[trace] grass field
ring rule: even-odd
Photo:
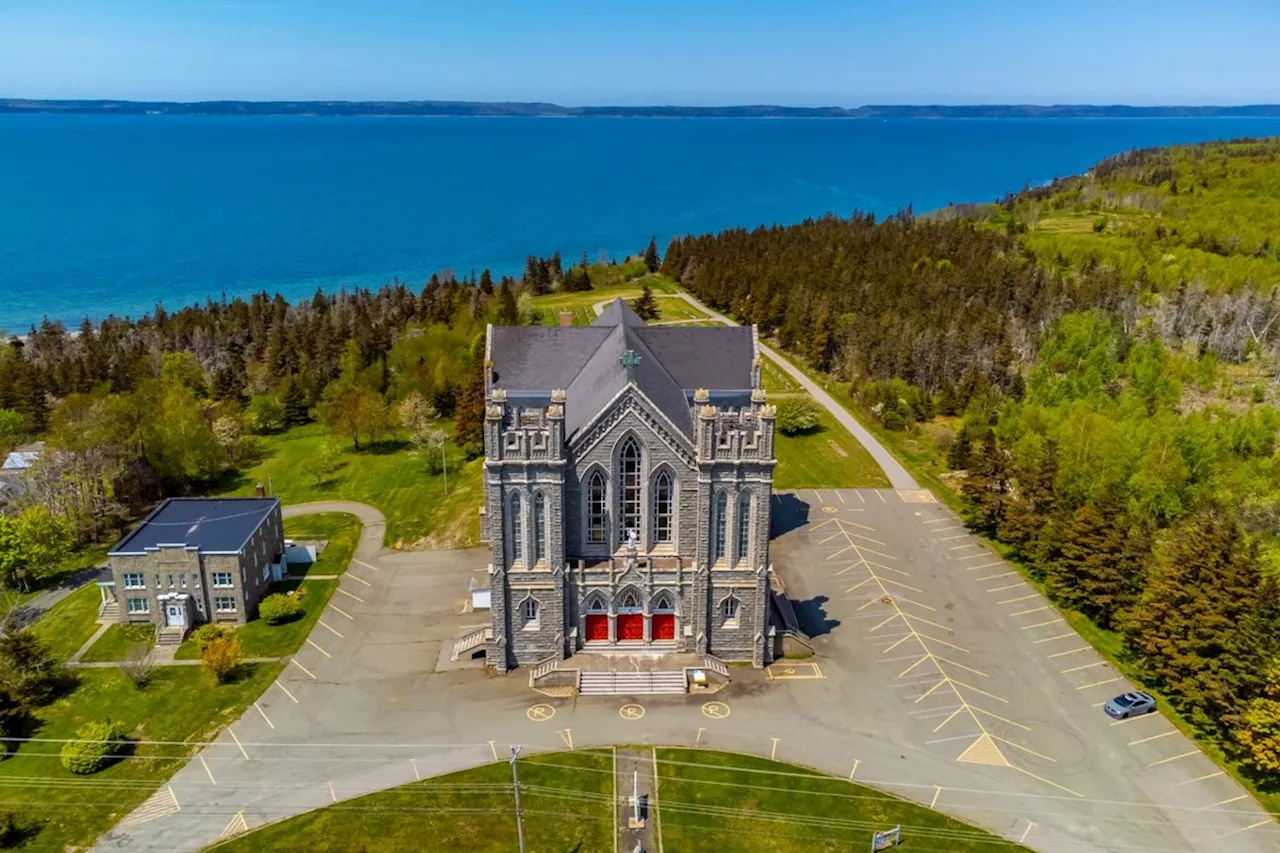
[[[43,641],[58,660],[64,661],[72,656],[93,634],[97,627],[95,621],[101,602],[101,594],[96,584],[90,583],[78,589],[52,607],[35,624],[31,630]]]
[[[251,496],[257,483],[269,484],[273,495],[288,504],[319,500],[346,499],[370,504],[381,510],[387,518],[386,544],[396,547],[463,547],[478,544],[479,520],[477,509],[482,501],[481,473],[484,460],[464,461],[460,451],[449,445],[448,495],[445,491],[443,475],[430,475],[405,442],[390,441],[356,453],[349,442],[341,444],[337,470],[319,482],[306,473],[305,462],[321,453],[331,437],[321,425],[307,425],[262,438],[263,454],[261,461],[241,474],[233,494]]]
[[[777,462],[774,474],[774,488],[782,490],[789,489],[831,487],[856,488],[873,488],[888,487],[889,483],[883,472],[863,447],[823,409],[820,413],[818,427],[803,434],[788,436],[775,432],[775,455]]]
[[[558,321],[558,312],[565,309],[573,312],[575,325],[589,325],[596,317],[593,306],[598,303],[620,297],[629,301],[636,299],[641,295],[643,286],[647,282],[657,298],[660,311],[657,321],[695,319],[705,316],[682,299],[666,299],[662,295],[677,292],[674,283],[659,274],[621,284],[598,286],[589,291],[557,293],[535,298],[532,305],[544,313],[544,323],[555,325]]]
[[[111,624],[104,634],[89,648],[81,659],[82,662],[124,661],[131,648],[141,645],[151,648],[155,643],[155,627],[150,623],[144,624]]]
[[[287,538],[297,540],[327,540],[328,544],[319,554],[315,563],[310,566],[290,566],[291,575],[322,575],[341,574],[347,570],[361,531],[361,525],[357,517],[344,513],[322,513],[284,519],[284,533]]]
[[[242,653],[245,658],[279,657],[294,653],[299,649],[319,618],[338,584],[337,580],[326,579],[300,580],[295,579],[273,584],[271,593],[287,593],[302,587],[303,593],[301,600],[303,615],[296,620],[278,625],[271,625],[261,618],[251,620],[234,630],[234,636],[240,640]],[[200,658],[200,651],[194,636],[190,636],[176,649],[175,658],[181,660],[193,660]]]
[[[32,833],[20,849],[56,853],[72,848],[84,848],[145,799],[184,762],[192,748],[139,744],[127,758],[90,777],[75,776],[61,766],[57,743],[24,742],[0,766],[0,784],[4,789],[5,809],[18,813],[20,821],[31,826]],[[198,667],[158,667],[149,686],[140,689],[117,669],[79,670],[77,686],[63,698],[37,712],[37,728],[23,735],[49,739],[67,739],[86,721],[111,718],[129,727],[132,739],[177,742],[206,739],[226,723],[235,719],[277,676],[283,664],[245,666],[238,681],[220,687]]]
[[[469,853],[509,853],[518,847],[510,768],[506,761],[358,798],[283,821],[210,848],[221,853],[257,853],[261,851],[305,851],[309,853],[347,853],[351,851],[465,851]],[[583,751],[520,760],[521,802],[527,848],[532,853],[598,853],[613,850],[612,761],[610,752]],[[554,767],[540,763],[554,759]]]
[[[872,831],[902,826],[903,850],[946,851],[950,853],[1013,853],[1026,848],[925,808],[872,789],[801,768],[763,759],[704,750],[659,749],[659,818],[664,849],[686,853],[843,853],[870,849]]]
[[[779,393],[801,393],[801,389],[798,383],[781,369],[772,359],[766,357],[762,358],[761,385],[766,392]]]

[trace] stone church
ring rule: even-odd
[[[689,652],[764,666],[771,659],[769,546],[775,414],[760,386],[760,352],[754,327],[648,326],[619,298],[588,327],[489,327],[486,342],[485,500],[483,529],[491,546],[490,585],[492,639],[487,649],[488,663],[500,672],[586,651],[649,653]]]

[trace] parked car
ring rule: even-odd
[[[1124,719],[1138,715],[1156,712],[1156,702],[1154,698],[1144,692],[1136,691],[1119,695],[1105,704],[1104,710],[1108,715],[1116,719]]]

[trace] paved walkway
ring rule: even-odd
[[[893,489],[910,491],[920,489],[919,485],[905,468],[878,440],[839,403],[807,375],[778,352],[761,342],[760,349],[802,387],[863,445],[887,476]],[[730,326],[740,325],[728,317],[711,309],[687,293],[682,292],[671,296],[681,298],[713,319]],[[606,300],[593,305],[598,316],[612,300]]]

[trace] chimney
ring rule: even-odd
[[[559,319],[559,325],[563,327],[573,326],[574,315],[572,311],[566,310],[561,310],[558,315]]]
[[[266,496],[265,486],[261,483],[258,483],[255,488],[256,497],[263,498]]]

